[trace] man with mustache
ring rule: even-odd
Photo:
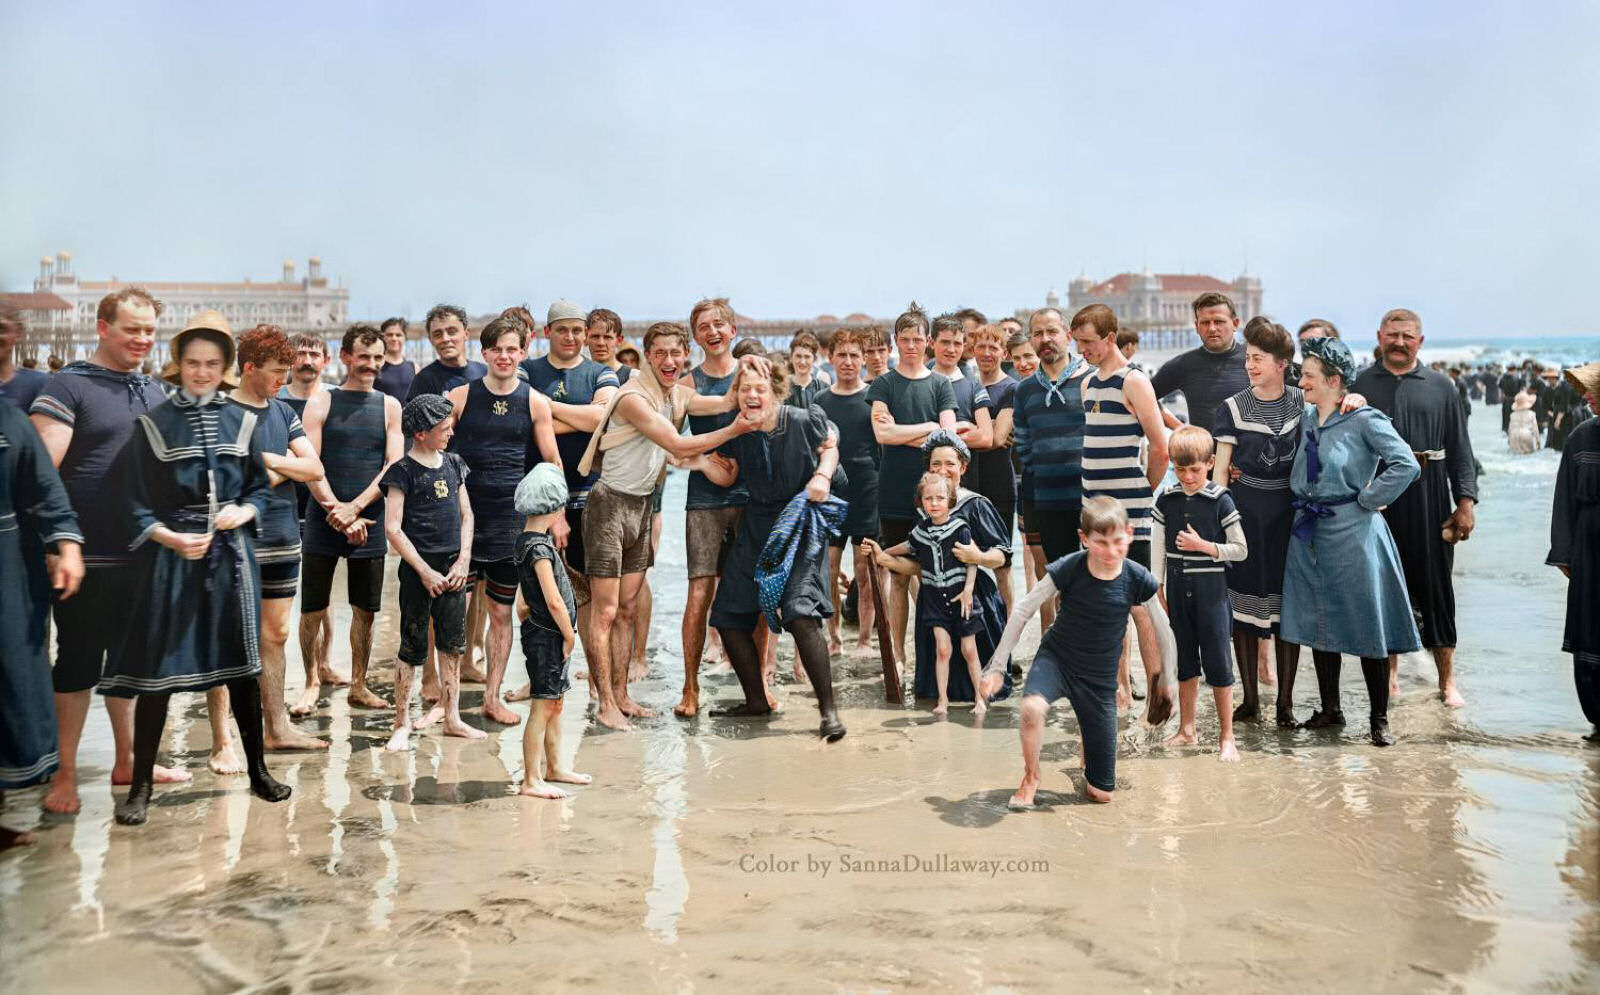
[[[1411,310],[1396,307],[1384,315],[1377,334],[1381,360],[1356,377],[1351,389],[1392,419],[1394,428],[1412,449],[1422,469],[1420,476],[1384,511],[1404,567],[1410,600],[1418,613],[1423,646],[1430,650],[1437,664],[1440,696],[1449,708],[1466,705],[1454,680],[1453,661],[1457,638],[1452,570],[1454,543],[1468,540],[1475,526],[1476,481],[1475,460],[1458,392],[1448,376],[1419,363],[1417,356],[1424,339],[1420,317]],[[1390,694],[1397,693],[1397,658],[1390,657]]]
[[[134,430],[137,418],[165,402],[165,394],[148,376],[138,372],[155,345],[157,320],[164,306],[142,287],[126,287],[105,296],[97,307],[98,348],[88,361],[68,363],[46,384],[30,406],[31,421],[58,470],[85,539],[81,554],[86,569],[78,595],[53,605],[58,642],[52,677],[61,762],[42,803],[45,810],[62,815],[78,813],[77,755],[93,689],[100,679],[112,638],[121,638],[132,624],[133,580],[132,533],[119,501],[106,498],[123,494],[120,453]],[[115,786],[132,783],[134,699],[105,698],[115,749],[111,780]],[[155,784],[190,781],[188,772],[155,766]]]
[[[1033,492],[1027,519],[1029,529],[1038,533],[1047,564],[1078,550],[1083,497],[1081,468],[1085,428],[1085,414],[1081,384],[1092,368],[1067,353],[1068,330],[1061,311],[1049,306],[1030,315],[1030,339],[1039,364],[1033,375],[1020,380],[1013,397],[1013,444]]]
[[[334,571],[340,559],[346,560],[347,595],[352,609],[350,640],[352,663],[348,701],[352,707],[382,709],[389,705],[366,686],[373,622],[381,601],[386,540],[383,526],[385,514],[381,484],[386,469],[403,455],[400,403],[373,388],[383,362],[383,338],[370,323],[351,325],[342,339],[340,357],[348,375],[340,387],[320,393],[307,404],[303,421],[305,434],[319,454],[325,470],[325,479],[309,482],[317,507],[308,507],[303,536],[301,646],[314,640],[328,609]],[[306,697],[316,699],[309,676]]]

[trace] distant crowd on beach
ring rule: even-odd
[[[688,470],[682,553],[687,564],[679,719],[700,714],[702,661],[726,658],[741,693],[712,712],[758,723],[774,715],[777,643],[787,633],[828,743],[847,736],[832,684],[854,621],[849,655],[880,658],[891,701],[909,687],[938,716],[1019,696],[1024,774],[1012,807],[1033,806],[1044,722],[1052,703],[1067,698],[1082,734],[1084,792],[1098,802],[1113,797],[1118,720],[1141,700],[1149,726],[1179,718],[1169,746],[1196,746],[1201,683],[1212,691],[1220,760],[1239,761],[1232,725],[1262,720],[1262,684],[1275,686],[1274,720],[1282,729],[1339,730],[1343,657],[1361,661],[1374,747],[1395,742],[1387,717],[1400,654],[1428,649],[1444,707],[1466,704],[1457,680],[1453,551],[1475,531],[1479,467],[1466,426],[1476,400],[1501,408],[1509,447],[1562,449],[1548,561],[1571,578],[1565,639],[1586,716],[1600,727],[1600,432],[1600,362],[1565,371],[1424,365],[1421,316],[1399,307],[1378,318],[1373,361],[1362,366],[1332,321],[1311,318],[1292,333],[1267,316],[1244,321],[1225,294],[1203,293],[1191,304],[1198,345],[1147,372],[1137,360],[1138,338],[1105,304],[992,321],[971,308],[932,316],[913,303],[888,327],[798,334],[781,354],[745,338],[726,298],[697,301],[684,323],[657,322],[633,345],[615,312],[557,299],[540,320],[520,305],[473,329],[463,308],[441,303],[422,320],[436,359],[423,367],[405,358],[406,319],[349,326],[338,343],[339,383],[323,382],[332,356],[324,338],[262,324],[237,334],[219,312],[196,313],[170,341],[168,368],[147,372],[163,302],[133,286],[100,301],[95,355],[47,373],[12,362],[26,329],[17,313],[0,314],[0,484],[0,791],[45,784],[46,811],[78,811],[78,750],[93,691],[103,696],[114,733],[118,823],[143,824],[155,786],[192,777],[158,762],[171,694],[206,693],[216,775],[243,774],[264,801],[289,798],[265,754],[328,747],[296,726],[342,688],[350,707],[395,711],[387,750],[407,750],[427,728],[470,740],[525,721],[523,795],[557,799],[591,778],[561,765],[560,714],[573,679],[587,682],[594,723],[621,732],[657,715],[629,693],[644,674],[668,468]],[[391,701],[373,687],[372,628],[386,597],[398,597],[399,648]],[[350,670],[333,666],[332,583],[343,565]],[[1320,699],[1309,718],[1293,714],[1301,648],[1310,648]],[[285,701],[286,652],[295,597],[306,688]],[[459,707],[462,682],[484,684],[482,713],[471,723]],[[1026,668],[1011,652],[1036,615],[1041,644]],[[520,644],[530,681],[504,688],[513,641]],[[1133,640],[1145,673],[1129,674]],[[506,704],[531,699],[527,719]],[[587,671],[570,671],[579,644]]]

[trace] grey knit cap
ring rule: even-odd
[[[547,314],[547,325],[552,325],[558,321],[569,319],[587,320],[586,312],[575,302],[565,299],[558,299],[550,305]]]
[[[430,431],[453,413],[453,407],[449,400],[438,394],[421,394],[407,402],[402,412],[402,429],[405,436],[410,437],[416,433]]]
[[[540,463],[527,473],[517,485],[514,495],[514,508],[519,515],[535,516],[548,514],[565,508],[568,497],[568,490],[564,473],[561,469],[550,463]]]
[[[946,447],[953,448],[964,463],[970,463],[971,457],[970,449],[957,433],[941,428],[932,431],[922,445],[921,450],[926,456],[937,448]]]

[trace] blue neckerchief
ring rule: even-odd
[[[1044,405],[1048,409],[1053,397],[1061,399],[1066,404],[1066,396],[1061,393],[1062,388],[1078,370],[1081,365],[1081,360],[1075,358],[1064,367],[1061,376],[1057,381],[1053,382],[1046,378],[1042,363],[1033,376],[1046,390]]]

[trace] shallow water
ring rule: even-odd
[[[786,712],[770,724],[656,718],[629,735],[589,730],[580,685],[564,713],[565,751],[597,781],[562,803],[512,797],[520,769],[520,727],[471,744],[427,732],[409,754],[382,753],[389,715],[348,709],[340,691],[308,725],[334,741],[328,754],[278,755],[272,765],[296,795],[277,807],[251,799],[242,781],[206,771],[207,728],[199,695],[175,710],[167,754],[195,772],[194,784],[159,791],[149,826],[129,830],[111,824],[109,728],[97,707],[86,740],[83,814],[39,825],[40,844],[0,856],[0,984],[7,992],[83,988],[178,992],[527,988],[586,985],[643,990],[998,989],[1090,984],[1149,990],[1231,985],[1247,989],[1593,991],[1600,987],[1600,749],[1585,746],[1567,657],[1559,652],[1563,591],[1559,574],[1543,566],[1555,455],[1507,455],[1495,413],[1480,407],[1472,425],[1486,468],[1479,531],[1457,556],[1466,711],[1448,712],[1434,700],[1430,663],[1407,659],[1392,720],[1401,743],[1383,752],[1363,744],[1354,725],[1344,737],[1241,726],[1242,765],[1219,765],[1211,748],[1172,752],[1128,721],[1115,804],[1094,807],[1079,800],[1076,724],[1058,708],[1047,731],[1042,811],[1015,815],[1004,808],[1018,773],[1015,703],[1000,703],[980,728],[963,708],[941,723],[921,708],[884,705],[875,661],[848,662],[842,691],[849,737],[831,748],[814,740],[815,710],[804,688],[785,686]],[[680,512],[667,520],[650,678],[636,696],[668,711],[682,675],[676,628],[684,591]],[[36,822],[36,790],[9,797],[8,825]],[[380,618],[382,670],[393,660],[393,607]],[[1316,692],[1307,660],[1296,698],[1303,716]],[[1353,665],[1344,691],[1358,712],[1364,693]],[[735,694],[730,676],[711,676],[712,697]],[[682,508],[682,479],[673,480],[666,507]],[[1215,722],[1202,702],[1201,735],[1215,739]]]

